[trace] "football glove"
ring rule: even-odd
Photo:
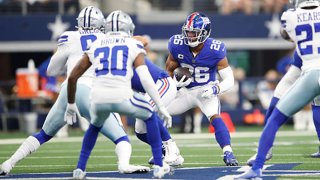
[[[179,88],[187,86],[191,83],[192,79],[190,78],[188,78],[184,83],[184,81],[187,77],[184,75],[180,80],[180,81],[177,80],[175,76],[173,76],[173,79],[176,84],[177,88]]]
[[[220,89],[218,85],[216,84],[212,86],[209,86],[205,87],[202,91],[201,97],[204,98],[209,98],[213,95],[218,95],[220,91]]]
[[[66,123],[70,125],[71,125],[75,123],[76,123],[77,119],[78,117],[78,119],[82,118],[77,107],[75,103],[71,104],[68,103],[65,113],[64,117],[64,121],[68,122]]]
[[[171,128],[172,126],[172,118],[168,111],[167,110],[164,106],[163,106],[159,108],[158,113],[160,117],[160,118],[164,120],[164,124],[163,125],[168,128]]]

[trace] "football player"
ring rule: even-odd
[[[231,146],[230,134],[220,115],[220,102],[218,96],[232,88],[234,84],[234,78],[232,70],[228,63],[226,52],[226,48],[223,42],[213,38],[209,38],[211,30],[211,23],[208,17],[203,14],[198,12],[195,12],[188,16],[182,27],[182,35],[175,35],[170,38],[168,46],[169,51],[169,55],[166,62],[166,68],[169,74],[176,80],[179,90],[176,98],[172,101],[168,107],[169,113],[172,115],[180,114],[194,107],[198,106],[208,119],[215,129],[215,135],[216,139],[223,151],[223,160],[227,166],[237,166],[238,163],[233,153]],[[178,82],[173,75],[173,71],[178,67],[184,67],[188,68],[192,75],[192,78],[187,79],[183,78]],[[216,80],[216,73],[218,73],[222,79],[220,83]]]
[[[296,45],[296,55],[302,60],[301,75],[292,86],[281,98],[276,104],[268,119],[260,138],[257,155],[253,166],[247,171],[235,177],[235,179],[245,179],[260,178],[262,175],[262,169],[265,162],[267,153],[273,144],[277,130],[287,121],[287,119],[301,109],[313,99],[320,95],[319,79],[320,77],[320,64],[318,63],[320,56],[318,49],[319,36],[317,35],[320,22],[320,20],[313,16],[320,13],[320,2],[317,0],[289,0],[294,5],[296,9],[291,9],[283,13],[281,19],[284,23],[283,28],[290,38]]]
[[[90,111],[91,119],[89,127],[84,137],[77,167],[73,172],[73,179],[84,179],[85,175],[86,165],[97,138],[98,134],[104,123],[109,121],[108,117],[112,116],[111,112],[116,112],[145,120],[147,132],[147,138],[152,150],[155,164],[153,174],[154,178],[161,178],[166,174],[170,172],[170,167],[162,161],[161,139],[158,124],[159,117],[152,107],[142,94],[134,92],[131,87],[131,79],[133,75],[133,69],[135,69],[145,90],[152,98],[158,109],[159,116],[162,116],[167,127],[171,127],[172,121],[171,117],[161,100],[155,85],[144,61],[145,51],[142,43],[132,38],[134,26],[129,15],[121,11],[113,11],[106,19],[105,31],[106,35],[102,34],[96,35],[97,38],[85,52],[80,61],[75,67],[68,78],[67,92],[68,100],[68,104],[65,114],[65,118],[68,123],[72,124],[73,120],[80,116],[76,103],[77,81],[90,67],[94,69],[95,76],[92,83],[92,88],[90,94]]]
[[[56,51],[51,60],[46,73],[51,76],[56,76],[65,72],[65,65],[67,68],[67,74],[69,75],[82,56],[88,45],[97,39],[98,34],[104,35],[104,17],[101,11],[95,7],[90,6],[83,9],[79,14],[77,19],[78,25],[76,31],[66,31],[59,38],[57,51]],[[11,157],[1,165],[0,174],[5,175],[9,173],[16,163],[37,150],[42,145],[51,139],[62,127],[66,125],[64,121],[64,115],[67,105],[67,86],[65,81],[62,86],[58,98],[49,112],[42,128],[40,132],[28,137]],[[129,162],[132,150],[130,142],[128,137],[121,125],[119,124],[120,118],[118,114],[115,113],[110,116],[101,129],[100,132],[116,144],[115,150],[118,157],[118,169],[120,173],[129,173],[150,171],[149,167],[129,165]],[[90,120],[89,105],[89,95],[91,90],[92,82],[94,75],[94,69],[90,68],[78,79],[77,88],[78,89],[76,97],[77,106],[73,106],[68,108],[79,109],[80,113],[85,119]]]

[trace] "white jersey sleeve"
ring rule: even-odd
[[[69,31],[65,32],[60,36],[60,37],[58,41],[58,46],[56,51],[53,56],[52,56],[49,64],[47,70],[47,74],[50,76],[57,76],[63,74],[64,74],[65,68],[70,52],[69,43],[70,45],[71,32]]]
[[[296,38],[294,29],[294,25],[293,21],[295,20],[293,18],[294,14],[294,10],[292,9],[290,9],[284,12],[283,13],[281,17],[281,21],[283,29],[288,33],[289,37],[293,40]]]

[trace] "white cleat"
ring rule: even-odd
[[[241,180],[245,179],[256,180],[262,180],[262,171],[261,169],[253,170],[251,167],[249,170],[239,175],[234,176],[234,180]]]
[[[118,165],[118,169],[119,173],[125,174],[140,173],[146,173],[150,171],[150,168],[145,166],[136,165],[132,165],[128,164],[129,165]]]
[[[173,174],[172,170],[171,172],[171,167],[167,164],[164,162],[162,167],[161,167],[157,165],[153,165],[154,170],[153,171],[153,178],[161,179],[167,174]]]
[[[163,143],[165,151],[164,162],[171,166],[179,166],[183,164],[184,160],[184,159],[180,154],[180,153],[179,149],[174,141],[168,141],[170,142]]]
[[[7,160],[1,165],[0,170],[0,176],[5,176],[9,174],[13,167],[11,164],[11,161],[9,160]]]
[[[75,169],[73,172],[73,179],[76,180],[84,180],[86,176],[86,172],[81,170],[82,169],[77,168],[79,169]]]
[[[258,153],[254,154],[251,158],[247,160],[247,165],[249,166],[253,166],[253,163],[254,165],[256,158],[257,154]],[[273,155],[272,150],[272,148],[269,148],[271,149],[267,152],[266,156],[266,160],[265,161],[271,160]]]

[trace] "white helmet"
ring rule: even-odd
[[[106,33],[111,32],[123,32],[127,34],[129,35],[127,36],[133,36],[133,34],[135,27],[134,23],[132,21],[131,17],[127,14],[119,10],[118,10],[110,13],[106,19],[105,31]]]
[[[316,6],[320,6],[320,4],[319,0],[289,0],[292,5],[297,8],[302,8]]]
[[[78,24],[77,28],[80,28],[88,30],[89,29],[96,29],[103,30],[104,28],[105,21],[104,20],[104,16],[100,9],[97,8],[92,6],[88,6],[81,10],[81,11],[78,16],[77,20]]]

